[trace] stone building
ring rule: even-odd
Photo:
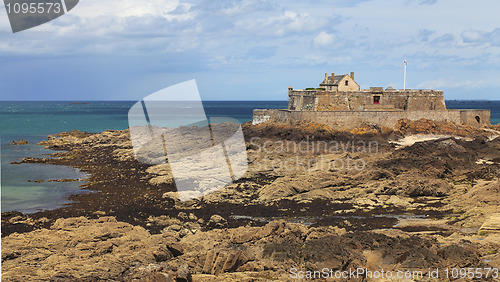
[[[335,128],[353,128],[365,123],[377,124],[381,126],[392,127],[399,119],[406,118],[412,120],[417,120],[423,118],[442,121],[449,121],[459,124],[464,124],[479,127],[490,123],[490,110],[447,110],[443,91],[437,90],[415,90],[403,89],[397,90],[391,87],[384,89],[380,87],[372,87],[368,89],[360,89],[359,85],[354,79],[354,72],[349,75],[345,74],[341,75],[330,74],[326,73],[318,88],[299,89],[295,90],[290,86],[288,90],[289,101],[287,110],[254,110],[254,124],[270,119],[285,122],[291,122],[295,120],[306,120],[320,122]]]
[[[360,86],[355,82],[354,77],[354,72],[351,72],[350,76],[346,74],[342,75],[335,75],[335,73],[332,73],[331,76],[328,76],[328,73],[325,73],[325,79],[321,82],[319,86],[327,91],[360,91]]]

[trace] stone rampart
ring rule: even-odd
[[[298,121],[308,121],[321,123],[336,129],[350,129],[358,127],[365,123],[372,124],[376,124],[380,126],[392,128],[401,119],[418,120],[423,118],[438,121],[447,121],[470,126],[479,127],[490,124],[490,110],[437,110],[415,111],[394,110],[386,111],[297,111],[270,109],[271,110],[261,109],[255,109],[253,123],[257,124],[268,120],[287,123],[292,123]]]
[[[389,89],[383,90],[382,88],[372,87],[374,88],[357,91],[349,91],[341,92],[318,90],[289,90],[289,110],[308,111],[370,111],[374,104],[383,109],[396,109],[409,111],[446,110],[443,91],[437,90],[401,90]]]

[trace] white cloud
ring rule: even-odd
[[[85,1],[81,1],[75,9],[70,12],[82,18],[89,19],[95,18],[101,16],[124,17],[136,16],[140,17],[148,15],[151,16],[166,16],[177,8],[182,5],[191,5],[186,3],[182,4],[177,0],[144,0],[140,1],[128,0],[109,0],[105,1],[97,0],[89,0]]]
[[[236,22],[235,26],[239,30],[246,32],[250,32],[254,35],[261,35],[268,34],[276,36],[287,36],[299,32],[304,32],[317,30],[319,28],[324,26],[328,21],[324,18],[311,16],[310,14],[306,12],[284,11],[281,15],[261,18],[256,18],[250,17]]]
[[[418,87],[426,89],[433,89],[456,88],[462,87],[466,88],[471,88],[479,86],[483,86],[484,82],[485,81],[479,80],[461,80],[461,81],[448,78],[440,78],[436,79],[422,82],[418,85]]]
[[[260,10],[260,8],[264,7],[268,8],[269,6],[268,4],[262,1],[250,0],[243,0],[234,2],[226,1],[221,1],[219,4],[223,5],[218,10],[219,13],[230,16],[239,15],[247,13],[250,11]]]
[[[483,32],[476,30],[470,30],[462,32],[461,37],[464,43],[482,43],[487,39]]]
[[[419,0],[418,3],[418,4],[423,5],[432,5],[437,3],[437,0]]]
[[[157,52],[167,50],[174,52],[191,49],[199,46],[201,40],[198,36],[203,30],[201,25],[193,19],[197,16],[191,9],[192,4],[186,3],[181,3],[177,0],[144,0],[139,2],[130,0],[107,0],[106,2],[97,0],[86,0],[81,2],[67,14],[47,23],[11,36],[11,44],[1,45],[0,50],[7,53],[22,54],[78,55],[85,54],[113,54],[118,52],[122,54],[142,52],[146,50]],[[5,34],[0,34],[0,38],[5,37]]]
[[[35,61],[39,56],[62,60],[66,57],[103,57],[121,55],[130,57],[147,56],[152,60],[161,61],[156,68],[166,73],[179,73],[178,66],[185,65],[187,69],[224,72],[236,75],[243,72],[283,72],[293,82],[292,72],[299,73],[305,68],[320,75],[325,71],[357,71],[361,83],[372,85],[385,85],[399,77],[403,60],[407,58],[411,65],[411,79],[425,82],[418,85],[423,88],[476,87],[476,82],[457,81],[449,72],[453,70],[467,75],[485,70],[484,82],[499,76],[500,50],[500,26],[496,20],[500,2],[493,0],[487,0],[481,5],[473,5],[463,0],[362,0],[333,3],[329,0],[317,0],[313,3],[301,1],[233,0],[220,1],[204,0],[82,0],[71,12],[51,22],[20,33],[12,34],[4,11],[0,8],[0,61],[12,57]],[[172,67],[168,60],[183,58]]]
[[[314,40],[314,44],[317,46],[324,46],[332,44],[334,41],[334,36],[335,35],[324,32],[321,32],[316,36]]]

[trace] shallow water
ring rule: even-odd
[[[2,203],[1,212],[15,210],[26,213],[30,213],[46,209],[52,209],[63,205],[69,202],[66,198],[71,194],[84,193],[89,192],[80,188],[84,181],[66,182],[47,182],[48,180],[65,179],[84,179],[88,176],[78,170],[68,167],[43,164],[10,164],[11,162],[20,161],[22,157],[37,156],[53,152],[54,151],[46,150],[43,146],[31,145],[8,145],[5,143],[12,142],[2,140],[2,151],[1,158],[2,170],[1,189]],[[28,180],[34,181],[43,180],[41,183],[29,182]]]
[[[109,129],[114,130],[122,130],[128,128],[128,111],[135,102],[131,101],[91,101],[87,104],[67,102],[29,102],[0,102],[0,114],[1,184],[1,212],[16,210],[27,213],[31,213],[43,209],[54,209],[68,203],[67,197],[73,194],[89,192],[80,188],[83,182],[68,182],[62,183],[46,182],[50,179],[76,179],[85,178],[85,175],[77,170],[67,167],[57,167],[45,164],[9,164],[14,161],[19,161],[24,157],[35,157],[54,152],[35,145],[23,145],[15,146],[7,144],[15,140],[24,139],[34,144],[47,139],[48,135],[76,129],[89,132],[101,132]],[[287,101],[249,101],[245,102],[223,101],[210,101],[204,103],[207,116],[233,117],[242,122],[251,120],[253,109],[258,108],[286,108]],[[28,180],[46,180],[41,183],[28,182]]]

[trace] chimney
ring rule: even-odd
[[[328,73],[325,73],[325,77],[324,82],[325,84],[328,83]]]
[[[333,73],[331,73],[331,84],[334,84],[335,82],[335,74]]]
[[[351,71],[350,76],[354,81],[354,72],[352,72]]]

